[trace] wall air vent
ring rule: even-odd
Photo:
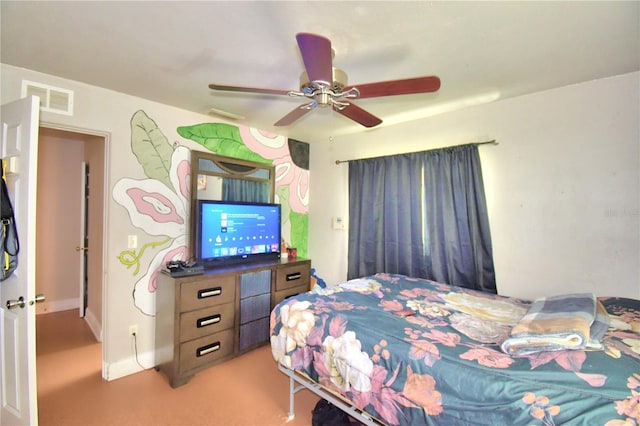
[[[60,88],[40,83],[23,80],[22,83],[22,98],[34,95],[40,97],[40,107],[41,111],[49,112],[66,115],[73,116],[73,98],[74,92],[70,90]]]

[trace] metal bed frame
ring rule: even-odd
[[[278,369],[290,378],[289,413],[287,421],[293,420],[295,416],[294,405],[295,394],[299,391],[304,389],[308,389],[317,395],[326,400],[363,424],[374,426],[385,426],[383,422],[351,404],[347,401],[339,397],[308,377],[294,370],[289,369],[278,363]]]

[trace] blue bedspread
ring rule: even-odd
[[[430,281],[389,274],[378,274],[314,292],[297,295],[280,303],[271,314],[271,345],[274,358],[284,366],[301,372],[389,425],[542,425],[567,424],[603,425],[640,424],[640,301],[620,298],[599,298],[611,317],[610,328],[601,340],[602,350],[566,350],[536,353],[514,358],[502,352],[500,346],[515,325],[527,312],[530,302],[482,293]],[[416,312],[409,316],[398,315],[404,311]]]

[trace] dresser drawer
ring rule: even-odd
[[[269,293],[253,297],[242,299],[240,303],[240,324],[244,324],[265,317],[269,317],[271,310],[270,305],[271,299],[271,295]]]
[[[240,276],[240,298],[242,299],[266,293],[270,293],[271,289],[271,270],[267,269],[256,273],[245,273]]]
[[[197,309],[233,302],[235,298],[235,276],[230,275],[217,277],[213,279],[210,278],[196,281],[186,282],[181,284],[180,294],[181,300],[180,312],[185,312]]]
[[[229,329],[201,338],[180,344],[180,363],[179,372],[183,373],[198,367],[206,365],[230,355],[234,354],[234,334],[233,329]]]
[[[278,291],[289,289],[293,287],[306,286],[307,290],[310,283],[310,267],[309,263],[302,263],[300,264],[278,268],[276,278],[276,283],[275,290]]]
[[[184,342],[233,327],[235,320],[235,306],[232,302],[224,305],[219,305],[209,308],[192,311],[180,314],[180,342]]]
[[[245,324],[240,326],[239,349],[241,351],[260,345],[269,341],[269,317]]]
[[[287,298],[295,295],[309,291],[308,285],[303,285],[298,287],[294,287],[280,291],[274,292],[274,307],[282,301]]]

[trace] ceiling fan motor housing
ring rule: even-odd
[[[315,101],[321,106],[332,105],[332,96],[341,94],[343,88],[347,86],[348,81],[347,74],[342,70],[338,68],[332,67],[332,81],[328,82],[316,80],[317,81],[310,81],[306,71],[302,72],[300,79],[300,89],[303,93],[314,94]]]

